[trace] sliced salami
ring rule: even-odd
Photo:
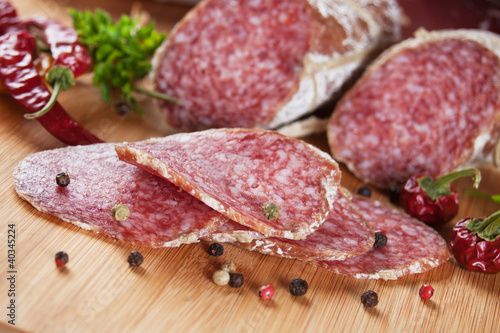
[[[152,247],[169,247],[187,243],[197,242],[199,238],[219,228],[227,219],[201,202],[171,183],[146,171],[119,160],[114,149],[114,144],[97,144],[90,146],[77,146],[46,151],[30,155],[19,164],[14,174],[15,188],[20,197],[28,201],[37,209],[88,230],[131,244]],[[115,220],[112,215],[112,210],[118,203],[128,207],[130,214],[126,220],[122,221]],[[56,175],[63,172],[70,176],[70,183],[66,188],[56,185]]]
[[[263,238],[252,240],[251,242],[237,243],[236,245],[245,249],[271,255],[294,259],[299,259],[304,261],[321,260],[342,260],[359,255],[370,250],[374,243],[374,233],[363,216],[354,209],[350,202],[350,194],[346,190],[338,191],[336,199],[326,221],[322,224],[320,228],[313,233],[307,236],[305,240],[289,240],[281,238]],[[233,233],[225,231],[230,235]]]
[[[436,177],[447,173],[459,167],[492,164],[499,165],[500,154],[497,145],[500,135],[500,40],[497,34],[475,30],[451,30],[430,32],[421,31],[413,38],[405,41],[390,49],[373,64],[356,84],[338,103],[328,126],[328,139],[332,154],[336,160],[344,162],[355,175],[364,181],[382,188],[399,187],[412,175],[421,173]]]
[[[172,127],[184,131],[201,130],[210,128],[239,127],[276,128],[312,111],[331,97],[353,75],[375,50],[398,39],[400,34],[400,12],[395,0],[364,0],[362,4],[347,0],[291,0],[287,1],[271,0],[247,1],[205,0],[191,10],[173,30],[155,59],[154,80],[155,89],[175,97],[180,101],[180,105],[158,102],[159,107]]]
[[[362,279],[377,279],[392,280],[409,274],[422,273],[440,265],[448,260],[451,255],[446,242],[435,230],[425,224],[394,208],[389,207],[361,196],[353,196],[352,204],[370,223],[375,232],[383,232],[387,238],[387,243],[385,247],[379,248],[372,247],[369,251],[356,257],[341,261],[324,261],[310,262],[315,266],[332,271],[336,273]]]
[[[329,155],[302,141],[290,138],[271,131],[252,129],[215,129],[192,133],[183,133],[136,143],[120,145],[116,147],[119,158],[162,176],[221,213],[237,222],[266,235],[294,239],[301,239],[320,227],[327,217],[340,184],[340,171],[338,165]],[[270,205],[278,208],[275,216],[266,216],[264,206]]]

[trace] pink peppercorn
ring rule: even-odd
[[[431,298],[433,296],[434,290],[430,285],[426,285],[424,284],[419,290],[419,294],[422,299],[427,300]]]
[[[259,295],[261,299],[270,299],[273,297],[275,290],[273,285],[272,284],[268,284],[268,285],[263,286],[260,288]]]

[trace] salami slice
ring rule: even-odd
[[[245,249],[281,257],[295,259],[299,259],[304,261],[321,260],[342,260],[359,255],[370,250],[374,243],[374,233],[363,216],[351,205],[350,193],[345,190],[339,191],[335,201],[326,221],[322,224],[320,228],[313,233],[309,235],[303,240],[291,240],[280,238],[265,238],[255,239],[250,242],[238,243],[236,245]]]
[[[210,128],[241,127],[276,128],[312,111],[331,97],[376,50],[400,37],[399,9],[395,0],[364,0],[362,4],[347,0],[261,0],[257,1],[237,0],[229,2],[225,0],[205,0],[189,12],[182,21],[178,23],[155,58],[154,83],[156,90],[174,96],[180,101],[180,106],[159,101],[158,105],[171,127],[184,131],[202,130]]]
[[[363,279],[377,279],[392,280],[410,274],[425,272],[446,262],[451,256],[446,242],[435,230],[423,223],[396,209],[385,206],[378,202],[359,196],[353,196],[352,204],[370,223],[375,232],[384,232],[387,237],[387,245],[382,248],[372,248],[367,252],[356,257],[341,261],[324,261],[310,262],[315,266],[341,274]]]
[[[500,165],[497,145],[500,135],[500,40],[497,34],[474,30],[451,30],[430,32],[421,31],[413,38],[405,41],[390,49],[374,63],[350,91],[338,103],[328,125],[328,139],[332,154],[336,160],[344,162],[355,175],[364,181],[382,188],[399,187],[413,174],[426,174],[437,177],[460,167],[490,164]]]
[[[294,239],[302,239],[315,230],[324,222],[331,207],[340,183],[340,171],[338,165],[329,155],[302,141],[290,138],[271,131],[252,129],[214,129],[192,133],[182,133],[135,143],[124,144],[116,147],[119,158],[162,176],[221,213],[237,222],[266,235]],[[277,206],[280,212],[278,216],[267,218],[263,212],[264,207],[268,202]]]
[[[83,229],[90,230],[117,240],[132,244],[151,247],[170,247],[198,241],[200,237],[204,236],[220,227],[227,219],[187,193],[181,191],[178,187],[163,179],[129,164],[118,160],[113,144],[97,144],[95,145],[70,147],[41,152],[29,156],[20,163],[14,173],[15,188],[20,197],[26,200],[39,210],[74,224]],[[118,221],[113,218],[111,212],[116,204],[124,204],[129,208],[130,214],[127,220]],[[56,175],[61,172],[68,173],[71,183],[66,187],[61,187],[56,184]]]

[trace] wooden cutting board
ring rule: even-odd
[[[6,95],[0,95],[0,157],[0,271],[2,275],[0,282],[0,331],[57,332],[144,332],[224,331],[231,332],[286,331],[316,331],[425,332],[462,331],[499,332],[500,296],[500,274],[492,275],[470,272],[459,267],[453,259],[443,265],[424,274],[413,275],[394,281],[358,280],[315,268],[297,260],[282,259],[248,252],[226,244],[223,257],[212,257],[207,254],[208,244],[185,245],[177,248],[155,249],[133,247],[112,241],[70,225],[50,216],[40,213],[16,196],[12,182],[12,172],[21,159],[31,153],[63,146],[36,122],[22,119],[23,110]],[[71,90],[62,94],[59,100],[74,117],[95,134],[109,142],[132,141],[169,134],[149,101],[141,101],[146,116],[119,117],[101,101],[97,89],[92,87],[88,76]],[[116,17],[129,11],[132,1],[16,0],[15,4],[22,17],[38,14],[57,18],[68,24],[67,6],[79,9],[102,7]],[[469,197],[462,192],[472,186],[472,180],[463,180],[456,183],[462,197],[459,213],[453,221],[437,230],[448,240],[453,224],[465,216],[483,216],[499,209],[500,205],[482,199]],[[143,6],[152,14],[160,30],[167,31],[188,11],[187,7],[145,1]],[[245,285],[239,289],[217,286],[211,282],[211,274],[223,263],[233,261],[245,278]],[[483,168],[483,179],[480,190],[490,194],[499,193],[500,172]],[[304,297],[293,297],[287,289],[292,278],[304,278],[311,286]],[[359,296],[368,289],[378,292],[380,302],[376,308],[363,308]],[[8,229],[15,229],[15,260],[13,269],[9,268],[7,247]],[[126,260],[131,250],[139,250],[145,256],[144,265],[131,269]],[[66,269],[58,270],[54,263],[54,254],[62,249],[69,254],[70,260]],[[272,300],[261,300],[258,296],[259,286],[271,283],[275,286],[276,292]],[[343,185],[355,192],[361,184],[347,170],[343,169]],[[431,284],[436,290],[432,300],[421,300],[417,292],[422,284]],[[325,134],[321,134],[305,139],[328,152]],[[15,326],[8,324],[9,302],[15,300]],[[374,190],[373,197],[389,204],[387,195]],[[7,278],[11,275],[15,276],[13,287]],[[7,296],[12,286],[16,297]]]

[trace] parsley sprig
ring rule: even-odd
[[[147,91],[134,85],[136,81],[143,78],[151,71],[152,67],[150,60],[156,50],[164,40],[166,34],[155,32],[153,21],[144,26],[139,27],[138,21],[124,14],[115,24],[107,12],[98,9],[94,12],[70,10],[70,14],[73,20],[74,27],[80,37],[80,41],[88,46],[94,65],[93,84],[100,87],[101,95],[107,103],[111,103],[113,91],[118,91],[121,100],[129,105],[134,110],[141,113],[136,100],[131,93],[135,91],[155,97],[164,99],[177,104],[175,98],[156,92]]]

